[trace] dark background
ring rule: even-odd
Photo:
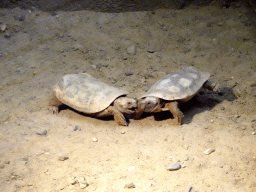
[[[66,11],[85,10],[99,11],[108,12],[114,12],[137,11],[142,11],[153,10],[163,8],[181,9],[187,6],[191,5],[204,6],[210,4],[218,6],[221,8],[227,8],[233,4],[231,3],[240,2],[244,5],[244,4],[249,7],[256,8],[256,1],[254,0],[193,0],[158,0],[160,1],[154,0],[0,0],[0,8],[10,8],[19,7],[22,9],[31,9],[35,8],[43,11],[50,11],[48,12],[60,10]]]

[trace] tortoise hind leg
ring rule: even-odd
[[[124,116],[119,110],[112,106],[110,106],[103,111],[97,114],[97,117],[108,116],[108,115],[112,115],[114,116],[114,120],[120,125],[124,126],[128,126],[128,122],[127,124],[125,117]]]
[[[183,114],[178,107],[178,103],[179,102],[176,101],[172,102],[166,103],[165,107],[168,108],[173,115],[174,119],[172,120],[172,124],[175,125],[180,125],[182,124],[183,116],[184,116]]]
[[[59,108],[63,103],[58,100],[56,96],[54,96],[49,102],[48,106],[48,110],[50,110],[53,114],[57,114],[59,112]]]

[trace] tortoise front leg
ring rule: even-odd
[[[112,106],[110,106],[102,112],[107,115],[112,115],[114,116],[114,120],[120,125],[124,126],[128,126],[128,122],[127,124],[125,117],[124,116],[119,110]]]
[[[49,102],[48,106],[48,110],[50,110],[53,114],[57,114],[59,112],[59,108],[63,103],[62,102],[58,100],[56,96],[54,96]]]
[[[135,119],[139,119],[142,115],[144,111],[140,105],[138,105],[138,107],[135,112],[134,117]]]
[[[172,102],[170,102],[165,104],[165,107],[168,108],[173,115],[174,119],[172,120],[172,124],[175,125],[181,125],[182,123],[183,118],[184,116],[183,114],[178,107],[178,102],[176,101]]]

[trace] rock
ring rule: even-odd
[[[77,125],[75,125],[75,128],[74,126],[73,131],[77,131],[79,126]]]
[[[10,161],[9,160],[5,160],[4,163],[6,164],[10,164]]]
[[[1,31],[3,32],[7,29],[7,25],[6,24],[2,24],[1,27]]]
[[[205,156],[206,155],[208,155],[214,152],[216,150],[214,149],[210,148],[204,151]]]
[[[135,168],[135,166],[130,166],[129,168],[128,166],[128,171],[133,171]]]
[[[148,49],[147,52],[150,53],[154,53],[156,51],[152,49]]]
[[[132,182],[127,184],[123,187],[126,188],[131,189],[136,187]]]
[[[62,154],[57,158],[61,161],[63,161],[69,159],[69,158],[66,154]]]
[[[93,142],[97,142],[99,140],[95,137],[91,140],[93,140]]]
[[[171,171],[178,170],[182,167],[181,166],[179,163],[176,163],[172,165],[167,168],[167,170]]]
[[[126,76],[130,76],[134,74],[133,72],[126,72],[125,74]]]
[[[82,189],[86,188],[88,185],[88,184],[85,179],[84,177],[80,177],[78,180],[81,190]]]
[[[70,176],[68,179],[68,180],[71,185],[75,185],[78,181],[74,176]]]
[[[134,55],[136,54],[136,50],[135,46],[132,45],[127,48],[127,53]]]
[[[47,135],[47,130],[40,130],[35,133],[38,135]]]

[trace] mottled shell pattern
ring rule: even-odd
[[[107,108],[117,97],[128,94],[127,92],[123,91],[104,83],[98,80],[92,76],[86,73],[81,73],[79,74],[74,74],[66,75],[60,79],[54,87],[54,91],[57,98],[63,103],[81,112],[88,113],[96,113],[101,111]]]
[[[152,86],[150,90],[140,98],[143,98],[149,96],[151,96],[159,98],[166,100],[180,100],[184,102],[188,100],[196,94],[201,88],[206,80],[209,78],[210,74],[206,72],[201,72],[197,70],[193,67],[187,67],[170,74],[164,77]]]

